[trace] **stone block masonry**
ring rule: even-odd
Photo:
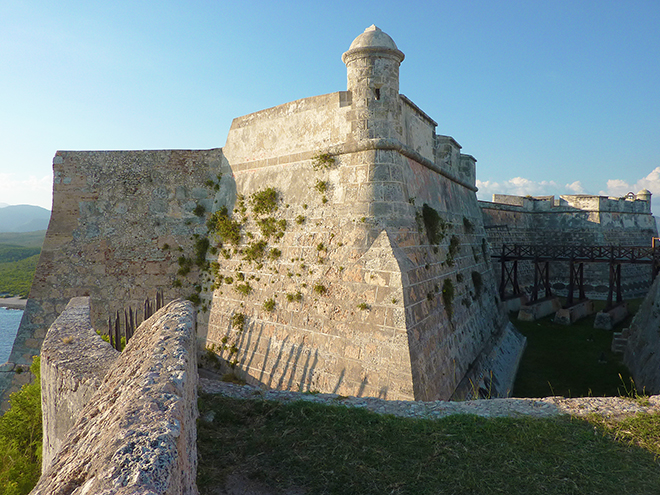
[[[631,323],[629,329],[624,329],[623,335],[627,337],[624,352],[624,362],[630,371],[640,393],[653,394],[660,394],[660,277],[656,277],[655,281]]]
[[[178,300],[168,304],[140,326],[127,346],[108,368],[102,383],[86,404],[77,399],[70,404],[76,409],[75,422],[31,493],[48,495],[89,494],[132,494],[193,495],[197,493],[195,480],[197,465],[196,435],[197,403],[197,367],[195,343],[195,311],[191,302]],[[48,357],[48,367],[53,372],[42,376],[42,389],[48,391],[71,379],[84,383],[79,373],[89,369],[93,381],[99,374],[90,361],[93,356],[80,355],[78,351],[87,349],[108,362],[113,358],[109,350],[98,343],[99,337],[89,330],[88,305],[84,298],[75,298],[51,328],[44,343],[44,352]],[[46,394],[44,401],[44,445],[50,445],[51,423],[58,420],[56,404],[75,398],[75,390],[69,389],[60,395]]]
[[[373,25],[355,40],[345,55],[348,90],[303,99],[234,119],[224,149],[200,151],[58,152],[54,161],[55,180],[53,213],[29,303],[11,359],[26,362],[38,351],[46,329],[73,296],[90,296],[92,326],[102,330],[109,315],[126,307],[135,307],[162,288],[166,300],[183,295],[198,303],[198,347],[208,360],[225,362],[223,370],[265,387],[401,399],[430,400],[465,396],[469,383],[496,372],[491,396],[508,395],[525,339],[512,337],[494,280],[475,184],[475,158],[465,154],[453,138],[435,133],[437,124],[399,90],[399,66],[404,57],[391,38]]]
[[[213,208],[213,193],[204,182],[218,179],[222,150],[189,151],[168,151],[57,152],[54,158],[53,210],[25,312],[9,360],[16,365],[28,367],[33,355],[38,354],[47,329],[64,309],[72,297],[87,296],[91,298],[91,324],[96,329],[106,332],[108,317],[127,307],[141,308],[146,296],[152,298],[157,290],[163,290],[165,300],[191,295],[198,268],[193,265],[190,275],[182,278],[182,287],[175,287],[172,282],[177,278],[178,258],[194,252],[195,236],[206,232],[205,219],[194,214],[200,204],[207,212]],[[4,391],[2,405],[6,407],[8,394],[20,388],[28,374],[0,373],[0,393]]]
[[[91,325],[89,297],[78,297],[71,300],[64,311],[51,326],[44,341],[41,352],[41,387],[43,426],[42,473],[47,470],[77,418],[79,413],[90,400],[101,384],[106,374],[120,353],[115,350],[96,333]]]
[[[235,183],[238,201],[232,197],[219,199],[241,221],[243,237],[238,246],[227,248],[217,261],[214,289],[201,293],[209,312],[205,344],[209,353],[217,353],[246,381],[270,388],[320,391],[398,399],[428,400],[467,395],[466,377],[480,378],[492,362],[479,356],[498,356],[495,343],[507,342],[518,357],[524,347],[524,338],[504,339],[508,325],[496,292],[480,213],[475,196],[474,158],[461,153],[456,140],[435,134],[436,123],[398,91],[398,66],[403,56],[389,36],[371,27],[355,40],[344,57],[348,74],[348,91],[299,100],[234,120],[223,153]],[[250,207],[267,185],[277,192],[278,204],[269,214],[272,222],[284,222],[281,237],[265,235],[259,224],[266,219]],[[508,395],[512,385],[510,369],[491,393]],[[246,256],[261,242],[262,250],[281,253],[275,258]]]

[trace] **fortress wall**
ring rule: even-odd
[[[195,310],[190,302],[178,300],[168,304],[140,326],[126,347],[109,368],[96,392],[86,403],[75,401],[75,421],[31,494],[107,493],[122,494],[144,493],[169,495],[196,494],[197,447],[196,443],[197,395],[197,368],[195,342]],[[48,366],[54,374],[42,377],[42,390],[52,390],[61,379],[65,381],[94,365],[77,351],[93,348],[101,352],[97,336],[81,327],[88,327],[88,302],[83,298],[75,298],[50,330],[43,349],[49,357]],[[74,390],[69,390],[64,397],[48,395],[44,398],[44,445],[52,445],[50,423],[55,417],[53,399],[62,402],[74,397]],[[80,339],[80,346],[74,341],[67,345],[59,339],[63,335]],[[92,371],[95,381],[102,371],[98,368]]]
[[[219,171],[222,152],[218,149],[202,151],[102,151],[82,152],[58,151],[53,161],[54,179],[53,210],[26,308],[9,361],[27,366],[39,351],[47,329],[73,296],[91,296],[91,321],[94,328],[106,331],[108,316],[127,307],[142,308],[145,297],[153,298],[156,289],[163,290],[166,301],[192,293],[191,284],[178,288],[171,286],[178,270],[177,259],[183,254],[190,255],[194,245],[193,234],[206,232],[205,221],[192,213],[199,203],[209,210],[213,207],[213,195],[204,184]],[[4,406],[9,393],[19,389],[26,374],[1,373],[0,391],[4,390]]]
[[[280,161],[294,161],[307,158],[310,152],[317,153],[326,152],[332,147],[350,140],[351,127],[349,121],[351,110],[351,93],[345,91],[301,99],[234,119],[231,126],[227,143],[223,150],[234,167],[245,168],[276,165]],[[306,156],[295,156],[300,153]]]
[[[281,240],[268,239],[268,247],[282,250],[279,260],[246,261],[245,248],[263,238],[248,206],[241,252],[229,245],[230,257],[217,256],[218,270],[225,282],[214,291],[202,291],[203,305],[210,307],[210,315],[200,315],[200,331],[208,325],[208,333],[199,335],[203,345],[234,365],[234,371],[249,382],[272,387],[385,397],[389,399],[422,399],[449,398],[468,374],[484,374],[483,366],[473,366],[507,326],[495,292],[492,272],[486,255],[485,234],[474,190],[431,169],[418,152],[393,141],[368,140],[335,144],[310,135],[314,126],[302,126],[299,137],[289,137],[295,143],[328,143],[338,163],[329,169],[313,170],[313,157],[325,149],[302,150],[293,143],[287,157],[276,157],[271,149],[253,153],[263,159],[237,163],[245,155],[240,151],[246,135],[257,142],[270,130],[253,115],[250,125],[233,126],[223,151],[237,191],[248,200],[251,195],[271,185],[280,193],[280,204],[273,218],[286,221],[286,229]],[[439,246],[431,246],[419,219],[424,202],[434,206],[446,223],[447,234]],[[450,320],[441,296],[444,279],[451,279],[454,290]],[[458,169],[454,161],[464,159],[454,149],[441,169]],[[445,263],[450,242],[459,242],[451,264]],[[351,112],[345,113],[347,129],[359,126]],[[245,314],[245,326],[231,326],[235,314]],[[322,194],[314,188],[317,181],[328,182],[328,191]],[[251,293],[239,294],[236,289],[249,283]],[[268,299],[276,301],[273,312],[263,308]],[[503,383],[500,391],[505,395],[512,385]],[[227,205],[239,219],[236,203]],[[326,291],[321,294],[313,289],[321,284]],[[301,300],[286,300],[299,292]],[[323,119],[323,108],[313,113]],[[475,160],[466,155],[469,168]],[[300,117],[294,114],[289,116],[295,123]],[[478,294],[473,285],[480,278]],[[420,156],[421,164],[408,156]]]
[[[250,382],[274,388],[331,391],[345,395],[354,394],[396,398],[413,398],[401,276],[389,237],[373,220],[377,207],[373,202],[374,193],[385,203],[394,192],[371,191],[368,177],[389,172],[388,165],[375,166],[377,151],[337,155],[337,165],[329,170],[314,170],[310,160],[245,170],[238,166],[234,174],[237,190],[247,197],[269,185],[277,190],[281,199],[273,217],[288,222],[282,240],[269,239],[268,248],[282,250],[280,258],[250,263],[232,247],[230,259],[218,256],[220,275],[233,278],[232,284],[224,283],[213,293],[203,292],[211,309],[205,343],[229,361],[236,361],[236,370]],[[263,238],[253,215],[249,210],[244,228],[243,251],[251,233],[256,241]],[[245,328],[231,326],[231,318],[238,313],[246,314]],[[238,294],[239,277],[243,277],[253,290],[249,295]],[[318,180],[327,181],[326,204],[314,186]],[[264,302],[271,298],[276,302],[274,312],[263,309]],[[400,178],[390,184],[401,196]],[[299,294],[300,300],[287,300],[287,295]]]
[[[500,253],[502,244],[593,245],[650,246],[652,237],[657,235],[655,220],[648,210],[647,201],[611,200],[607,198],[576,196],[561,196],[558,207],[549,199],[544,198],[540,201],[514,196],[494,195],[494,199],[505,203],[479,202],[492,253]],[[647,265],[622,265],[623,290],[625,297],[639,297],[645,294],[650,284],[651,268]],[[584,269],[587,296],[596,299],[606,299],[608,290],[609,278],[609,264],[585,264]],[[551,266],[551,280],[557,295],[565,295],[568,278],[568,264],[554,262]],[[530,288],[533,282],[533,264],[529,262],[519,262],[520,285]],[[494,259],[499,272],[499,263]]]
[[[636,386],[641,393],[654,394],[660,393],[660,277],[657,277],[630,325],[628,338],[624,353],[624,362],[632,374]]]
[[[418,153],[429,161],[435,161],[435,147],[436,143],[435,130],[437,123],[405,96],[401,95],[400,100],[402,105],[403,137],[402,141],[411,149]]]
[[[442,240],[437,248],[430,243],[424,226],[414,234],[413,242],[406,242],[403,229],[399,229],[406,257],[414,262],[414,268],[407,270],[410,287],[410,299],[407,307],[411,354],[417,361],[413,367],[419,374],[416,381],[421,389],[420,396],[431,397],[449,397],[468,373],[477,372],[473,368],[480,354],[486,351],[490,340],[507,326],[497,297],[485,239],[485,233],[474,191],[444,177],[408,158],[404,162],[404,181],[408,187],[408,196],[414,200],[416,206],[408,218],[407,232],[411,232],[419,224],[413,216],[418,214],[420,205],[427,204],[437,211],[445,224]],[[442,295],[448,288],[449,283],[454,294],[446,300]],[[497,392],[506,395],[506,388],[500,388]],[[452,244],[456,245],[454,254],[450,254]]]

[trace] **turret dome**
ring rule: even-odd
[[[350,46],[348,51],[342,56],[343,61],[346,62],[346,58],[349,53],[356,51],[379,51],[392,52],[399,60],[399,62],[403,61],[405,55],[399,49],[391,37],[373,24],[370,27],[366,28],[364,32],[354,39]]]

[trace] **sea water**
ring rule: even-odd
[[[0,364],[5,363],[9,357],[20,322],[23,314],[23,310],[9,309],[0,306]]]

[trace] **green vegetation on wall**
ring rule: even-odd
[[[448,224],[443,220],[435,209],[425,203],[422,209],[422,217],[429,243],[433,245],[437,245],[444,239]]]
[[[453,306],[452,306],[455,293],[454,286],[450,278],[446,278],[444,281],[442,291],[442,299],[447,313],[450,320],[451,320],[453,313]]]

